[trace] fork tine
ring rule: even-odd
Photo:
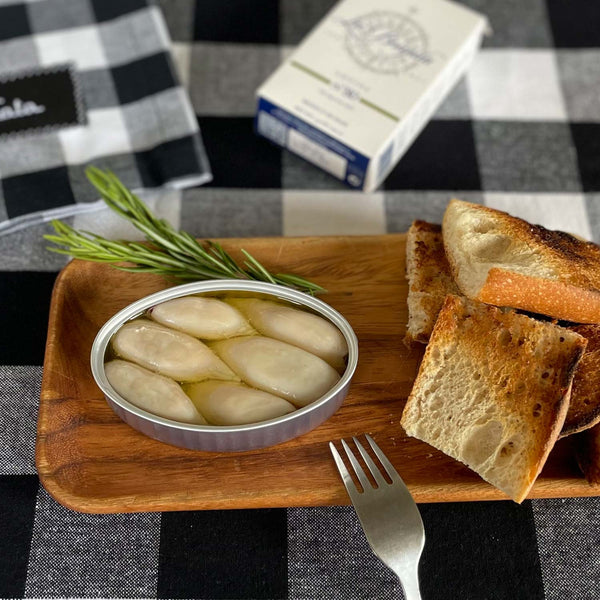
[[[390,477],[392,481],[403,481],[387,457],[369,434],[365,434],[365,437],[369,443],[373,451],[383,466]]]
[[[379,468],[375,463],[355,436],[353,440],[360,453],[362,457],[369,469],[378,486],[389,485],[383,476]]]
[[[364,491],[366,491],[370,488],[372,489],[373,487],[371,483],[368,479],[364,471],[356,458],[354,454],[346,442],[342,438],[341,442],[344,449],[360,483]]]
[[[358,492],[358,490],[340,455],[333,442],[329,442],[329,446],[335,462],[343,482],[353,503]]]

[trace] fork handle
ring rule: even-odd
[[[421,600],[421,596],[419,588],[418,572],[416,568],[412,569],[402,570],[401,572],[397,572],[404,594],[405,600]]]
[[[404,595],[405,600],[421,600],[420,592],[417,584],[413,587],[403,584],[402,584]]]

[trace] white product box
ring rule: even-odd
[[[485,17],[461,5],[444,0],[341,0],[324,18],[258,90],[255,126],[257,133],[301,156],[357,189],[371,191],[379,185],[404,153],[470,64],[478,49],[487,24]]]

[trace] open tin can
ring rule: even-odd
[[[228,451],[242,451],[272,446],[304,434],[320,425],[337,411],[347,394],[358,360],[358,341],[352,327],[342,315],[326,303],[305,293],[268,283],[238,280],[211,280],[172,287],[145,297],[129,305],[107,321],[97,334],[91,349],[91,368],[93,376],[109,404],[118,416],[133,428],[150,437],[169,444],[190,449],[219,452]],[[190,295],[216,296],[232,292],[243,294],[256,294],[267,299],[286,301],[308,310],[326,319],[339,329],[346,341],[348,348],[347,365],[339,381],[326,394],[304,407],[277,418],[250,424],[231,426],[198,425],[173,421],[150,413],[127,401],[114,390],[107,379],[104,368],[106,354],[112,337],[123,324],[142,315],[153,306],[172,299]]]

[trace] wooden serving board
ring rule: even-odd
[[[374,437],[406,482],[418,503],[502,499],[506,497],[467,468],[416,439],[406,437],[400,425],[400,417],[415,376],[423,350],[409,351],[402,343],[407,320],[405,268],[405,237],[402,233],[382,236],[295,238],[225,239],[220,243],[235,256],[244,247],[271,270],[296,273],[312,279],[329,290],[322,298],[345,316],[356,331],[359,341],[359,364],[348,395],[339,411],[319,428],[292,441],[269,448],[238,453],[212,453],[182,449],[147,438],[124,423],[111,411],[92,377],[88,359],[94,337],[106,320],[131,302],[166,287],[165,281],[157,276],[125,273],[104,265],[74,260],[58,276],[52,298],[39,415],[36,460],[41,482],[58,502],[75,510],[97,513],[205,509],[338,505],[350,503],[327,446],[328,442],[368,432]],[[567,438],[556,445],[530,497],[600,496],[600,487],[591,487],[577,470]]]

